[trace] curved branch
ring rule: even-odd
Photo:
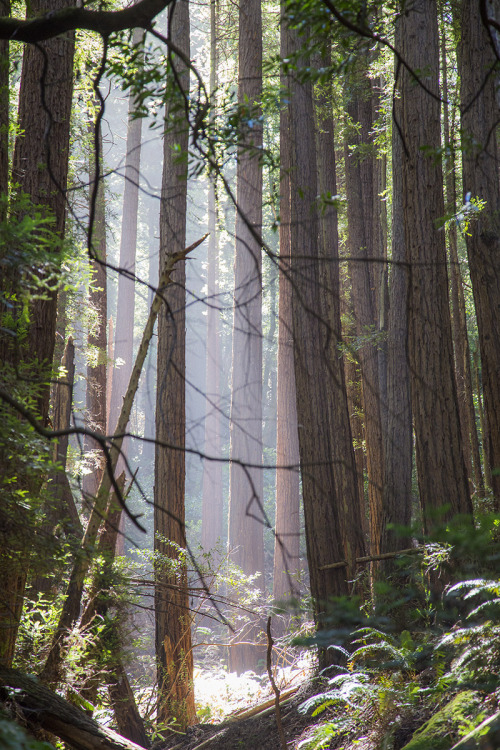
[[[171,4],[174,0],[140,0],[136,5],[117,11],[92,11],[85,8],[73,7],[54,12],[50,12],[36,18],[25,20],[7,17],[0,18],[0,39],[6,39],[29,43],[35,43],[50,39],[67,32],[79,29],[94,31],[104,36],[112,33],[134,28],[151,29],[154,18],[163,10]]]

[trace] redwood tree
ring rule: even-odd
[[[175,718],[177,724],[183,731],[195,720],[193,685],[193,656],[191,646],[191,621],[187,588],[185,520],[185,264],[181,260],[172,275],[173,282],[165,292],[166,306],[159,318],[158,331],[156,427],[155,485],[154,490],[155,509],[154,513],[155,549],[157,556],[155,576],[155,632],[159,690],[158,720],[166,722]],[[160,217],[160,270],[169,256],[185,248],[186,231],[187,160],[178,158],[177,153],[187,154],[189,127],[184,115],[184,99],[189,93],[189,72],[183,58],[170,53],[168,72],[170,85],[165,114],[164,155]],[[169,13],[169,37],[178,50],[188,59],[190,53],[189,0],[179,0]]]
[[[378,329],[377,298],[376,290],[382,265],[376,241],[374,173],[374,146],[371,142],[373,121],[371,84],[366,75],[367,58],[362,54],[358,69],[346,89],[348,98],[347,111],[352,123],[347,135],[345,161],[348,230],[349,270],[352,287],[352,297],[357,339],[360,343],[355,353],[359,361],[362,383],[362,394],[370,518],[370,530],[371,550],[373,554],[380,554],[384,523],[383,504],[382,500],[384,481],[383,436],[381,415],[382,401],[379,379],[379,350],[377,341],[370,340]],[[369,154],[363,157],[362,146],[371,146]]]
[[[95,159],[97,155],[96,149],[92,148],[90,171],[91,178],[90,183],[91,194],[97,188],[91,240],[91,254],[90,265],[92,274],[89,295],[89,302],[92,312],[89,328],[88,339],[91,361],[87,367],[86,400],[87,413],[86,424],[92,431],[96,431],[103,435],[107,433],[107,287],[106,258],[106,226],[104,185],[102,177],[95,188],[96,177],[102,173],[102,169],[96,169]],[[92,471],[85,475],[83,481],[83,490],[85,495],[93,497],[98,489],[104,462],[102,452],[97,444],[86,435],[85,442],[86,451],[97,450],[97,455],[92,458]],[[91,127],[92,143],[94,148],[97,138],[98,152],[102,156],[102,135],[99,121],[96,132]]]
[[[248,0],[239,6],[239,49],[238,100],[241,115],[240,144],[237,165],[237,198],[234,307],[230,441],[231,468],[230,473],[229,528],[228,538],[233,560],[248,576],[259,572],[258,586],[263,589],[264,554],[262,505],[263,499],[262,444],[262,270],[260,237],[262,220],[262,173],[259,150],[262,144],[262,128],[256,109],[261,98],[262,86],[262,33],[261,0]],[[239,672],[256,668],[265,651],[249,645],[239,645],[230,648],[230,669]],[[255,626],[248,633],[244,640],[256,640],[260,636]]]
[[[273,596],[279,600],[297,593],[297,578],[300,562],[299,558],[300,526],[299,512],[300,496],[299,453],[293,339],[292,299],[293,287],[290,279],[291,223],[290,166],[291,150],[289,106],[285,100],[280,113],[280,168],[281,186],[279,240],[280,246],[278,355],[277,390],[276,507],[273,583]],[[281,59],[288,58],[289,33],[282,25],[281,34]],[[284,90],[287,82],[286,76],[282,74],[281,81]]]
[[[307,550],[312,595],[315,601],[315,618],[319,627],[325,627],[325,607],[329,597],[348,593],[348,580],[354,572],[354,558],[363,552],[364,545],[361,533],[361,520],[358,488],[348,415],[342,363],[336,345],[340,330],[339,321],[334,321],[333,335],[328,321],[323,320],[319,271],[320,251],[317,200],[317,167],[314,138],[304,138],[304,133],[314,133],[314,114],[311,82],[300,83],[297,76],[290,77],[291,168],[291,269],[295,370],[299,440]],[[291,52],[301,50],[301,40],[295,30],[284,30],[290,34]],[[326,565],[346,560],[347,568],[326,569]],[[323,651],[319,658],[325,666],[332,654]],[[301,65],[308,66],[308,59],[301,58]]]
[[[464,192],[485,203],[482,212],[472,214],[466,238],[470,273],[477,317],[481,360],[486,431],[482,436],[492,475],[491,479],[496,509],[500,508],[500,350],[498,344],[500,337],[500,190],[498,178],[498,148],[495,134],[499,116],[497,83],[495,71],[498,64],[497,30],[495,24],[499,20],[493,16],[493,24],[489,25],[489,14],[495,10],[482,0],[479,5],[471,0],[463,0],[461,7],[461,40],[458,57],[461,86],[461,113],[463,180]]]
[[[52,227],[59,240],[64,237],[66,192],[68,169],[70,119],[73,84],[74,35],[69,33],[37,45],[27,45],[24,50],[19,99],[18,128],[13,160],[13,180],[18,186],[19,193],[27,194],[33,205],[52,218]],[[17,329],[7,336],[3,330],[0,339],[0,360],[17,368],[29,367],[30,381],[38,380],[38,388],[36,408],[43,425],[48,425],[50,382],[54,350],[57,307],[57,291],[54,287],[30,302],[28,335],[24,341],[17,338]],[[20,539],[15,540],[8,538],[0,544],[0,588],[2,592],[0,603],[0,662],[10,667],[14,651],[18,625],[22,609],[26,576],[26,548],[22,548],[23,522],[20,518]],[[29,8],[30,15],[64,9],[73,4],[68,0],[34,1]],[[18,268],[7,264],[7,271],[4,276],[4,290],[17,300],[20,280]],[[17,476],[18,487],[25,492],[29,483],[20,467],[13,467],[9,460],[9,469],[2,472],[6,476]],[[23,311],[13,308],[14,318],[23,321]],[[41,481],[30,487],[34,495],[39,493]],[[31,268],[43,279],[43,268]],[[24,541],[24,545],[30,546],[32,540]],[[12,554],[7,553],[10,545]]]
[[[436,224],[444,215],[443,184],[441,163],[436,154],[440,148],[439,55],[436,0],[417,0],[401,17],[405,59],[412,70],[422,76],[418,83],[406,68],[401,71],[401,133],[403,152],[402,188],[405,229],[406,259],[409,270],[409,328],[408,339],[412,394],[412,404],[416,441],[416,457],[420,497],[426,530],[455,514],[468,514],[472,511],[464,459],[453,365],[452,336],[449,305],[445,237]]]

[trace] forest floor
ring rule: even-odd
[[[248,750],[278,750],[282,747],[277,726],[274,704],[263,709],[256,715],[243,718],[235,712],[219,723],[211,724],[202,723],[191,727],[181,740],[178,735],[165,742],[159,742],[154,745],[154,750],[227,750],[237,750],[244,748]],[[300,713],[298,707],[318,689],[311,681],[306,680],[296,692],[281,704],[281,717],[288,748],[296,748],[300,742],[309,726],[317,721],[309,715]],[[260,698],[257,704],[245,706],[246,711],[240,710],[244,715],[269,702]],[[271,693],[266,697],[271,701]]]
[[[200,673],[197,680],[200,698],[211,684],[211,698],[216,710],[209,723],[202,722],[190,728],[185,735],[174,734],[153,744],[153,750],[339,750],[454,750],[459,747],[468,750],[500,750],[500,690],[490,694],[481,691],[467,690],[447,692],[429,701],[419,699],[405,705],[394,699],[390,688],[384,696],[373,699],[368,689],[366,700],[326,701],[322,711],[304,710],[304,703],[328,689],[326,681],[313,676],[310,664],[296,673],[295,687],[282,683],[280,710],[285,742],[280,737],[272,691],[265,683],[266,676],[221,674],[213,681],[206,672]],[[428,668],[419,675],[412,675],[412,682],[424,691],[432,676]],[[481,728],[486,717],[495,720],[495,737],[479,737],[487,731]],[[218,707],[222,702],[231,712],[221,720],[217,718]],[[472,729],[479,735],[462,745],[464,736]]]

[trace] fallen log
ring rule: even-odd
[[[11,696],[20,710],[24,713],[28,726],[44,729],[66,742],[75,750],[144,750],[144,748],[109,729],[100,725],[81,710],[68,702],[38,681],[17,670],[0,668],[0,685],[12,691]]]
[[[227,723],[249,718],[258,714],[275,706],[275,696],[250,708],[241,709],[227,716],[223,723]],[[284,703],[298,691],[298,686],[281,692],[279,700],[281,705]]]

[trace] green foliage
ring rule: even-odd
[[[449,750],[458,738],[464,735],[484,719],[484,714],[478,713],[479,700],[477,694],[471,691],[465,691],[458,694],[441,709],[434,714],[414,735],[410,742],[402,750]]]
[[[54,750],[54,746],[47,742],[37,740],[29,736],[23,728],[3,713],[0,713],[0,747],[4,750]]]

